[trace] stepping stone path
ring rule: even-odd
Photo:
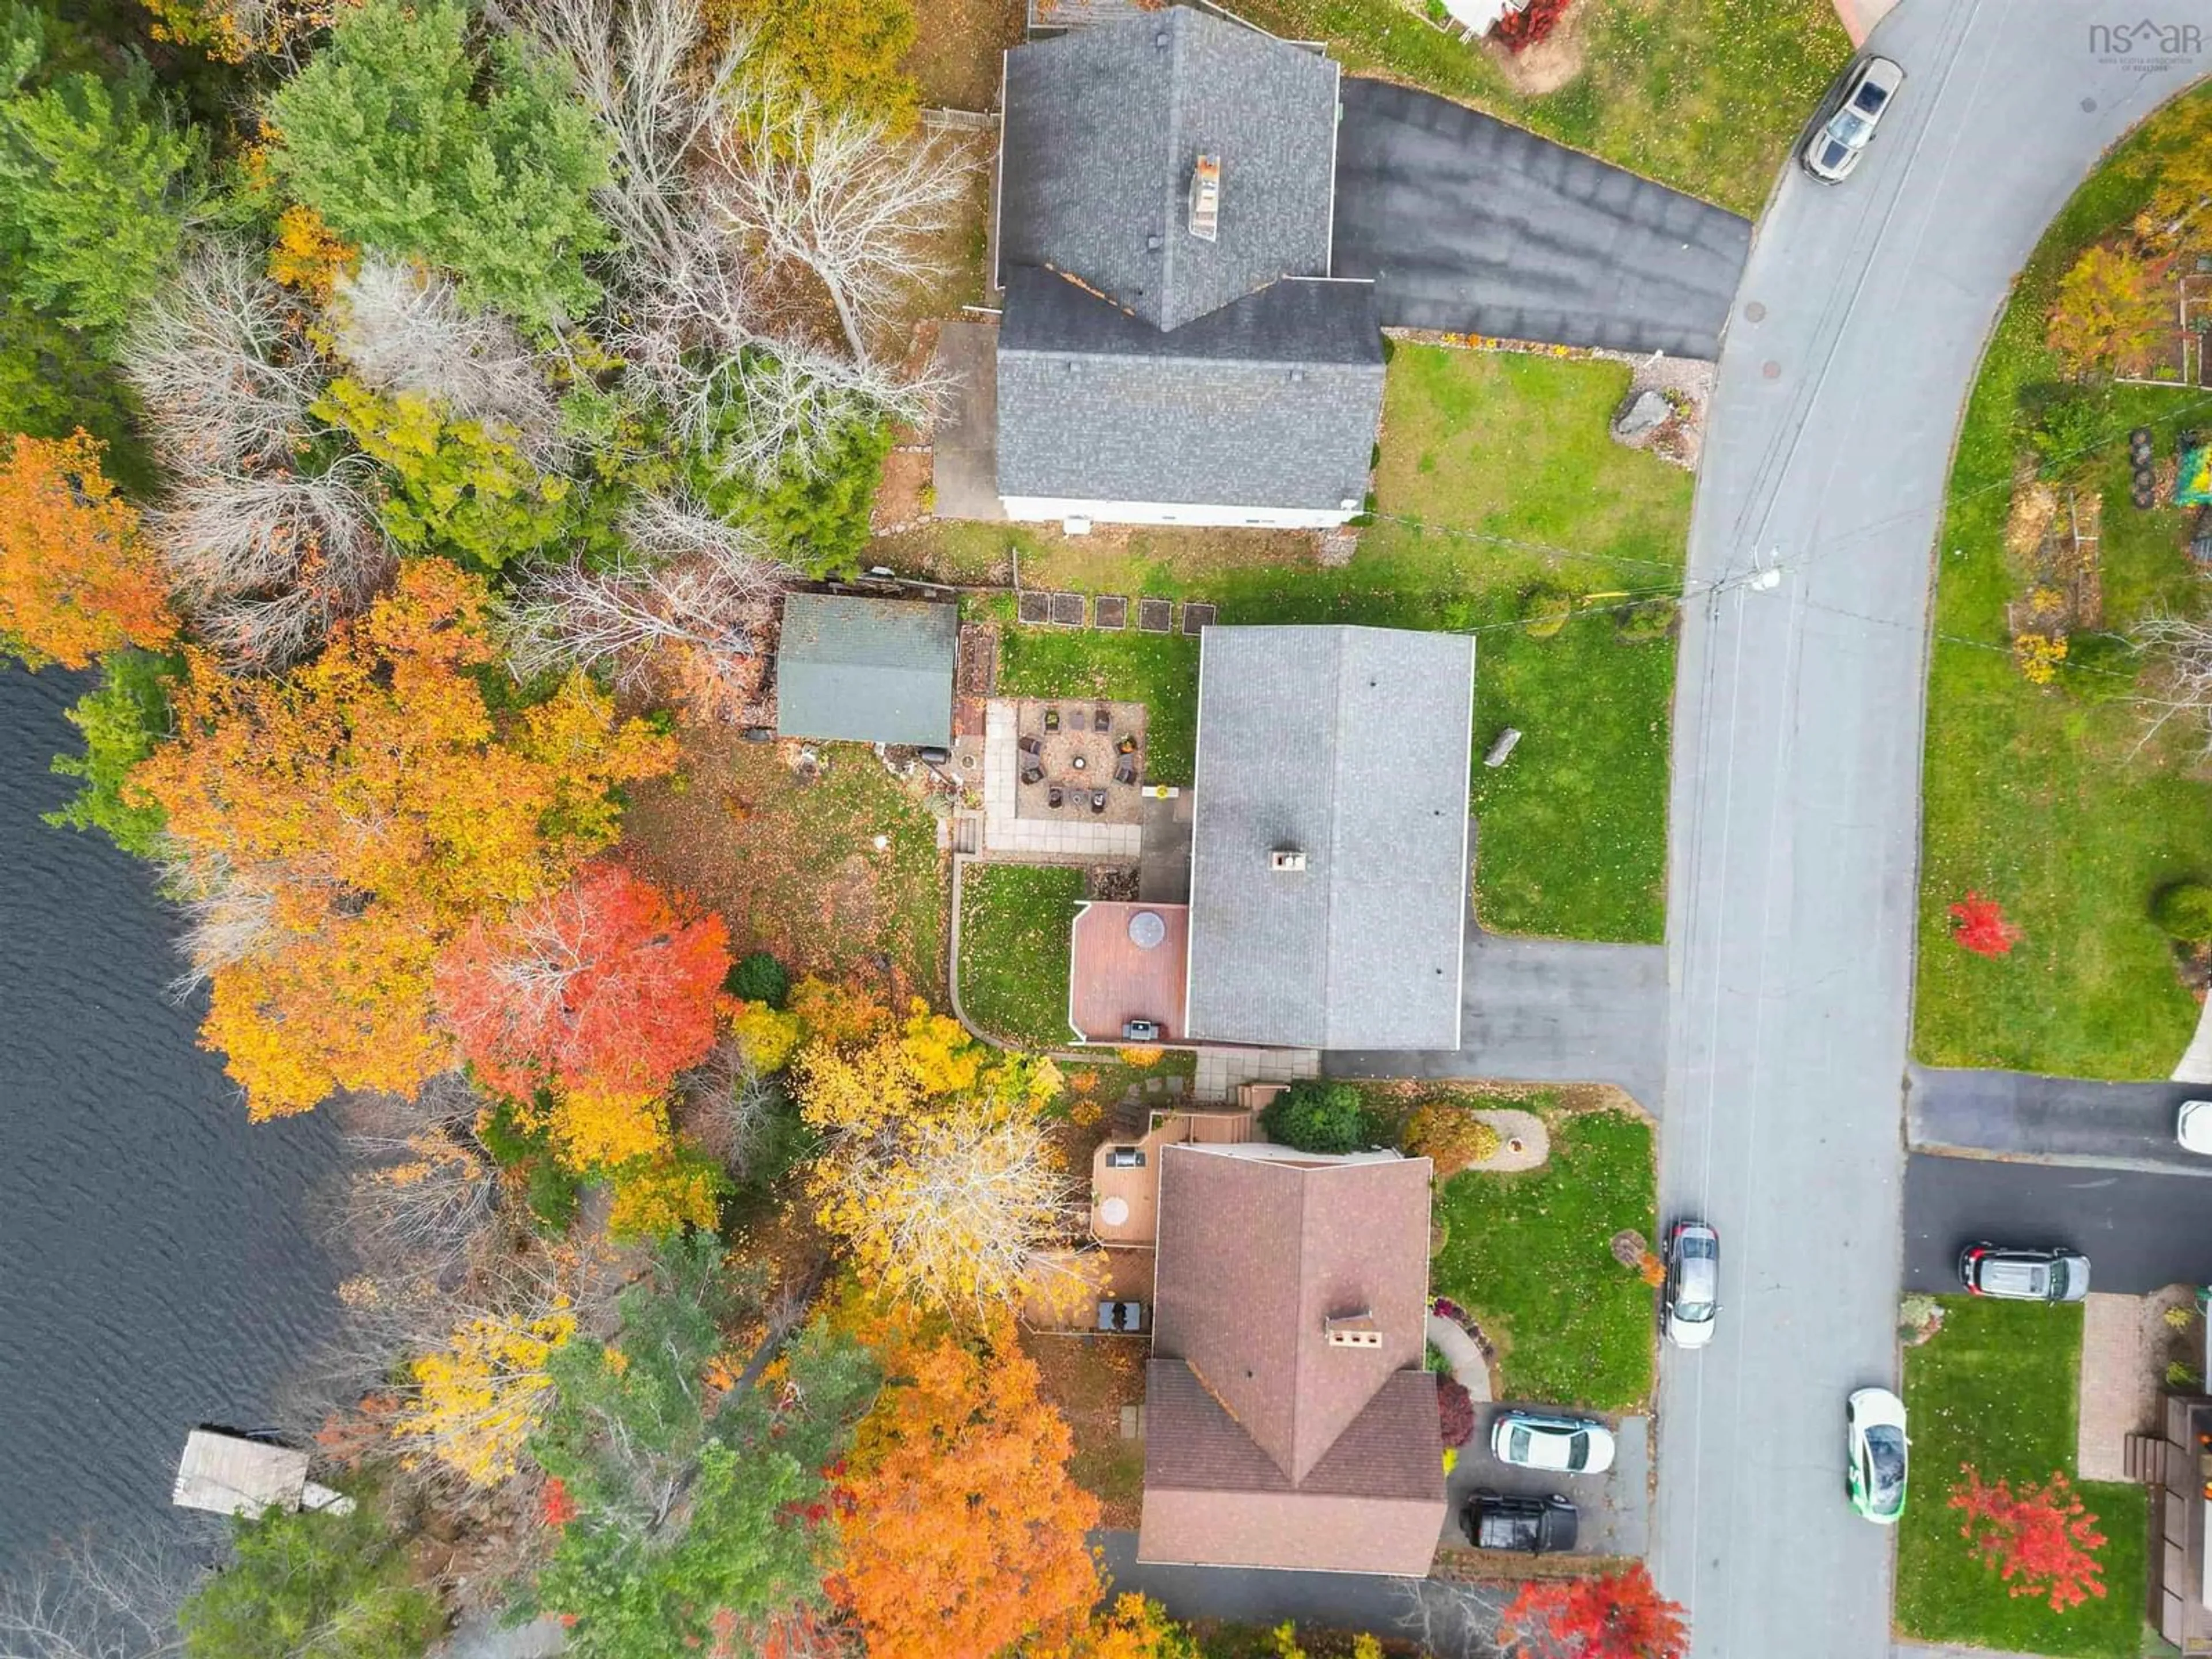
[[[1051,595],[1042,591],[1028,590],[1018,594],[1018,619],[1023,623],[1042,624],[1051,619]]]
[[[1174,605],[1171,600],[1143,597],[1139,602],[1138,627],[1140,631],[1157,633],[1172,632]]]
[[[1052,621],[1057,624],[1082,628],[1085,620],[1085,597],[1080,592],[1063,592],[1052,594]]]
[[[1096,628],[1107,630],[1120,630],[1127,626],[1127,599],[1124,597],[1103,595],[1096,598],[1093,603],[1093,622]]]
[[[1214,623],[1218,608],[1212,603],[1186,602],[1183,607],[1182,631],[1185,635],[1196,636],[1206,628]]]

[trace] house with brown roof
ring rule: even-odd
[[[1146,1377],[1145,1490],[1137,1555],[1141,1561],[1425,1576],[1443,1529],[1445,1508],[1436,1381],[1424,1368],[1431,1164],[1383,1152],[1327,1158],[1266,1143],[1190,1144],[1160,1151],[1153,1347]]]

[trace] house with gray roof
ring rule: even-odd
[[[1211,627],[1202,636],[1183,1032],[1192,1041],[1332,1049],[1451,1049],[1459,1047],[1468,878],[1474,642],[1469,635],[1358,627]]]
[[[998,492],[1010,518],[1025,520],[1319,527],[1342,523],[1362,508],[1382,404],[1384,362],[1371,283],[1330,275],[1340,67],[1316,49],[1282,40],[1212,11],[1180,5],[1153,12],[1070,15],[1065,32],[1011,49],[1006,56],[994,280],[1006,297],[996,360]]]
[[[783,737],[944,747],[951,744],[959,623],[955,605],[853,595],[793,592],[785,599],[777,666],[777,732]]]

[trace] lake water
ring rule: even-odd
[[[62,1535],[149,1526],[167,1513],[168,1490],[185,1431],[199,1421],[259,1426],[276,1382],[305,1350],[329,1306],[335,1275],[303,1220],[303,1200],[336,1165],[332,1126],[316,1115],[252,1126],[217,1058],[195,1047],[200,1000],[179,1007],[164,990],[178,963],[148,870],[95,835],[47,828],[38,816],[68,798],[76,781],[49,775],[50,756],[76,746],[62,714],[91,677],[0,667],[0,1571]]]

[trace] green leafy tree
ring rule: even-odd
[[[2163,888],[2154,897],[2152,908],[2153,921],[2172,937],[2185,943],[2199,944],[2212,940],[2212,887],[2201,883],[2182,882]]]
[[[0,6],[0,288],[71,328],[105,331],[127,319],[174,259],[191,203],[198,146],[191,133],[171,121],[143,62],[134,58],[112,79],[86,71],[57,72],[55,26],[14,0]]]
[[[480,65],[466,40],[468,9],[458,0],[368,0],[341,18],[329,46],[274,94],[268,116],[279,135],[270,157],[276,178],[344,239],[398,255],[416,255],[454,271],[467,304],[495,307],[540,325],[586,310],[599,294],[580,260],[610,245],[609,232],[591,208],[590,192],[608,176],[608,143],[576,98],[565,71],[509,36],[493,40]]]
[[[386,1529],[373,1506],[364,1503],[349,1514],[272,1511],[237,1524],[234,1561],[187,1600],[179,1616],[187,1659],[294,1659],[310,1653],[320,1659],[417,1659],[443,1623],[435,1598],[410,1582],[400,1540]]]
[[[665,1246],[651,1279],[623,1293],[621,1331],[611,1343],[574,1338],[550,1361],[558,1398],[533,1446],[555,1482],[546,1510],[561,1534],[536,1589],[537,1607],[571,1620],[568,1650],[579,1659],[656,1659],[722,1644],[750,1652],[783,1620],[802,1617],[820,1602],[823,1576],[834,1561],[836,1530],[830,1472],[875,1392],[874,1367],[857,1346],[818,1324],[806,1330],[776,1362],[783,1375],[766,1383],[721,1354],[728,1328],[761,1326],[763,1281],[732,1273],[711,1235]]]
[[[451,552],[459,562],[489,572],[563,535],[574,507],[570,479],[539,471],[506,436],[479,421],[452,419],[428,398],[411,392],[379,394],[343,377],[334,381],[311,411],[346,428],[366,453],[384,465],[393,487],[379,514],[396,541],[409,550]]]
[[[811,91],[830,110],[851,109],[886,119],[896,131],[911,126],[920,109],[919,87],[902,64],[917,33],[914,12],[908,0],[721,0],[709,10],[753,33],[758,56]]]
[[[1354,1085],[1307,1079],[1292,1084],[1262,1110],[1260,1121],[1267,1139],[1310,1152],[1338,1155],[1376,1144],[1380,1129]]]
[[[811,469],[787,462],[775,483],[764,487],[743,476],[718,477],[702,463],[697,481],[702,493],[719,513],[758,529],[781,558],[817,575],[849,574],[855,571],[870,535],[870,511],[892,437],[888,423],[879,421],[852,421],[820,445]]]
[[[128,803],[121,787],[131,769],[150,754],[171,727],[167,689],[179,670],[175,660],[144,652],[125,650],[102,659],[102,680],[65,713],[84,738],[83,755],[56,757],[52,771],[81,780],[76,795],[63,807],[44,817],[54,827],[101,830],[125,853],[143,858],[153,856],[167,818],[160,807],[149,802]]]

